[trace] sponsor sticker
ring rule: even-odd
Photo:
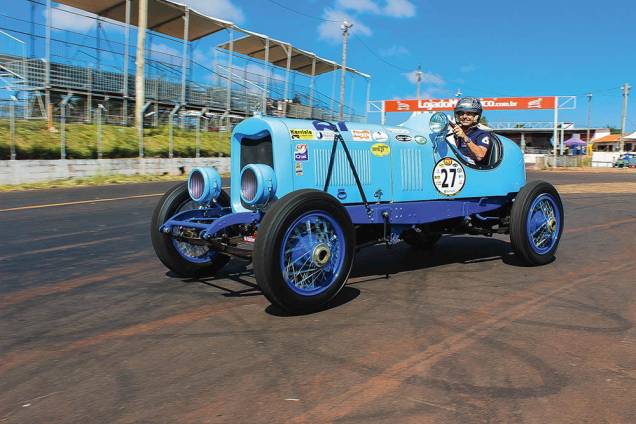
[[[388,128],[389,131],[393,133],[397,133],[408,134],[409,132],[409,130],[405,128]]]
[[[404,142],[408,142],[412,141],[412,137],[410,135],[404,134],[397,134],[395,137],[397,141]]]
[[[452,158],[446,157],[437,162],[433,171],[433,182],[437,190],[442,194],[448,196],[453,196],[460,192],[464,186],[466,177],[464,170],[460,163]]]
[[[289,132],[292,140],[311,140],[315,139],[314,133],[313,130],[309,129],[289,129]]]
[[[302,162],[296,162],[295,165],[295,172],[296,176],[302,176],[303,174],[303,167]]]
[[[427,143],[428,141],[426,137],[421,135],[418,135],[414,136],[414,141],[418,144],[422,144],[422,145]]]
[[[388,141],[389,138],[387,133],[377,130],[379,131],[374,131],[372,135],[374,141],[383,142]]]
[[[390,154],[390,149],[389,145],[382,143],[376,143],[371,146],[371,152],[374,156],[378,157],[382,157],[386,156]]]
[[[307,144],[297,144],[295,148],[295,150],[294,157],[296,161],[303,161],[308,160],[308,153]]]
[[[317,131],[317,136],[315,137],[319,140],[333,141],[335,136],[335,132],[331,130],[319,130],[321,131]]]
[[[371,134],[369,130],[351,130],[352,136],[352,140],[357,141],[371,141]]]

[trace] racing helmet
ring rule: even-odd
[[[458,102],[455,107],[454,112],[456,120],[458,119],[458,112],[473,112],[478,115],[477,122],[480,119],[483,111],[483,109],[479,99],[472,97],[462,97]]]

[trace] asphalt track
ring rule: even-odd
[[[636,188],[636,172],[615,173],[530,173],[529,179],[545,179],[561,186],[580,183],[585,190],[570,190],[563,195],[567,222],[556,261],[540,268],[520,267],[505,237],[492,238],[457,236],[444,238],[432,252],[419,252],[401,244],[389,250],[379,246],[359,252],[351,280],[334,304],[319,313],[291,317],[270,306],[255,286],[249,264],[234,260],[217,279],[189,280],[172,277],[154,256],[149,239],[149,217],[158,197],[172,182],[0,194],[0,423],[285,423],[289,422],[396,423],[501,423],[636,423],[636,264]]]

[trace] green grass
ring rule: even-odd
[[[56,125],[57,132],[49,132],[46,127],[46,123],[42,121],[17,121],[16,126],[16,159],[60,159],[60,138],[59,125]],[[103,158],[116,158],[137,157],[139,153],[138,141],[135,128],[110,125],[102,125],[102,142]],[[93,124],[66,124],[66,151],[67,159],[86,159],[97,158],[97,126]],[[168,157],[169,129],[166,125],[156,128],[145,128],[144,133],[144,157]],[[215,156],[230,156],[230,132],[205,132],[201,131],[200,136],[200,155],[204,157]],[[196,139],[195,130],[183,130],[174,126],[174,157],[194,157]],[[0,119],[0,159],[10,159],[10,140],[9,121]]]

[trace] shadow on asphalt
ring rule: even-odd
[[[271,315],[279,317],[288,317],[304,315],[309,315],[325,311],[330,309],[339,307],[357,298],[361,294],[359,289],[345,285],[338,295],[330,302],[318,309],[309,313],[292,313],[283,310],[274,305],[269,305],[265,310],[265,312]]]
[[[360,251],[356,256],[351,277],[366,277],[387,278],[392,274],[401,272],[423,270],[450,264],[465,264],[501,261],[511,266],[520,267],[526,266],[514,253],[509,242],[494,238],[462,236],[445,236],[429,250],[421,250],[402,243],[390,249],[379,245]]]
[[[420,250],[402,243],[387,249],[386,246],[380,245],[361,250],[356,255],[350,278],[362,278],[354,283],[348,283],[337,297],[323,308],[314,312],[319,312],[340,306],[353,300],[360,294],[359,290],[351,286],[351,284],[362,284],[380,279],[388,279],[393,274],[408,271],[424,270],[451,264],[469,264],[501,261],[510,266],[527,267],[513,252],[509,242],[494,238],[463,236],[445,236],[429,250]],[[218,275],[184,279],[180,279],[185,283],[203,284],[218,290],[226,297],[238,297],[261,296],[262,294],[254,280],[253,270],[247,260],[234,259]],[[270,304],[266,309],[267,314],[283,317],[293,315]],[[172,278],[180,278],[171,272],[165,274]]]

